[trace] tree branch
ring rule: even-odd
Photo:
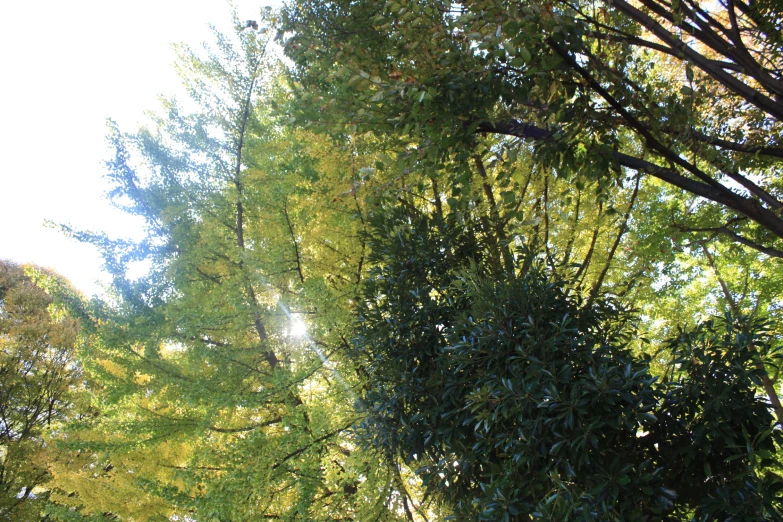
[[[746,216],[777,236],[783,239],[783,220],[767,209],[761,206],[758,202],[732,192],[727,189],[718,190],[711,186],[686,177],[673,170],[665,168],[643,159],[619,152],[612,152],[611,157],[622,166],[632,169],[638,172],[649,174],[685,191],[720,204]],[[514,120],[509,120],[495,123],[483,122],[478,125],[477,132],[511,135],[524,139],[531,139],[535,141],[541,141],[554,139],[553,132]]]
[[[315,439],[309,443],[286,455],[272,466],[273,470],[278,468],[287,461],[303,453],[316,444],[334,436],[348,429],[353,425],[355,421],[352,421],[351,423],[327,433]]]
[[[301,256],[299,248],[299,243],[293,228],[287,208],[287,196],[283,202],[283,212],[285,219],[293,244],[295,256],[296,267],[301,283],[304,283],[304,277],[302,269]]]
[[[765,247],[733,231],[726,226],[716,227],[693,228],[675,224],[674,227],[686,232],[712,232],[725,235],[729,237],[735,241],[767,255],[771,257],[782,258],[783,260],[783,251],[778,250],[773,248]]]
[[[254,430],[261,427],[266,427],[278,423],[282,421],[282,417],[278,417],[262,423],[258,423],[247,426],[240,427],[236,428],[221,428],[214,426],[210,426],[208,429],[211,431],[221,433],[238,433],[250,431]]]
[[[728,89],[779,121],[783,121],[783,104],[777,102],[727,73],[721,68],[715,67],[709,60],[686,44],[651,17],[623,0],[611,0],[612,5],[640,24],[673,49],[678,51],[691,62]],[[702,37],[700,39],[709,45],[711,42]],[[686,24],[678,24],[685,29]],[[778,92],[773,87],[772,92]]]
[[[609,252],[607,259],[601,272],[598,278],[595,282],[590,292],[588,299],[588,306],[596,298],[610,267],[612,260],[621,241],[625,233],[628,229],[628,222],[639,191],[641,175],[637,174],[635,185],[626,211],[614,242]]]
[[[474,155],[474,161],[482,181],[482,187],[489,206],[490,216],[494,225],[497,246],[501,251],[501,253],[507,273],[513,273],[513,261],[509,247],[507,237],[503,226],[503,222],[500,217],[499,210],[491,187],[489,183],[489,179],[482,160],[479,155]]]
[[[651,49],[671,56],[677,58],[681,58],[681,54],[667,46],[646,40],[632,35],[610,34],[606,34],[595,32],[587,34],[596,39],[628,44]],[[717,67],[734,71],[735,72],[742,72],[743,68],[736,64],[724,61],[708,59],[708,62]]]

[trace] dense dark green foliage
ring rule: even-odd
[[[773,339],[767,335],[767,326],[763,322],[728,317],[706,323],[671,340],[670,347],[675,358],[672,369],[675,375],[661,388],[665,393],[659,422],[651,429],[650,438],[658,444],[668,484],[679,493],[681,502],[698,507],[696,520],[781,520],[780,494],[783,484],[779,476],[772,471],[780,467],[773,457],[781,442],[781,431],[773,427],[769,405],[758,399],[761,371],[758,366],[758,351],[775,351]]]
[[[601,299],[585,305],[568,291],[567,281],[554,281],[545,268],[527,256],[519,256],[519,275],[488,273],[482,260],[483,249],[476,237],[480,227],[468,217],[434,218],[389,208],[377,213],[372,244],[376,267],[365,287],[356,351],[370,375],[365,404],[371,413],[366,423],[367,436],[392,459],[401,458],[421,474],[430,493],[443,500],[460,520],[620,520],[686,520],[695,513],[697,520],[781,520],[778,477],[768,472],[769,457],[781,440],[767,404],[755,395],[752,343],[754,334],[734,331],[734,321],[705,325],[672,341],[671,349],[678,357],[663,383],[650,374],[647,359],[635,357],[626,347],[633,331],[626,312]]]

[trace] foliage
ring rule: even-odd
[[[374,452],[358,449],[351,427],[362,417],[354,409],[355,367],[337,352],[349,333],[348,305],[362,272],[363,246],[355,237],[362,226],[363,201],[362,171],[373,158],[357,154],[363,144],[342,145],[305,131],[282,128],[269,116],[267,103],[285,95],[276,80],[277,68],[268,48],[269,21],[257,21],[258,29],[238,25],[236,35],[217,35],[216,44],[201,54],[182,47],[181,69],[196,107],[191,114],[169,99],[151,127],[127,134],[112,126],[111,139],[116,154],[108,164],[114,202],[147,220],[147,235],[141,242],[117,241],[98,234],[70,231],[76,236],[99,246],[114,277],[115,300],[86,310],[93,322],[95,338],[84,358],[90,377],[100,384],[92,416],[72,425],[60,442],[67,455],[56,463],[57,502],[90,516],[110,515],[123,520],[155,520],[179,516],[207,520],[341,520],[394,520],[399,503],[388,499],[398,476],[378,463]],[[146,274],[134,279],[130,270],[137,265],[150,267]],[[306,321],[307,335],[296,334],[296,327]]]
[[[698,320],[733,307],[732,314],[779,314],[779,220],[781,41],[775,29],[781,11],[771,4],[735,2],[597,2],[529,2],[522,4],[485,0],[458,3],[406,1],[314,2],[300,0],[285,7],[279,36],[291,61],[295,99],[288,111],[301,124],[336,132],[373,132],[401,156],[401,170],[424,170],[442,189],[465,185],[461,174],[476,152],[484,159],[495,191],[521,219],[506,218],[508,236],[537,237],[526,223],[541,223],[538,246],[556,253],[551,264],[583,264],[577,283],[584,293],[612,292],[642,309],[649,335],[657,344],[683,320]],[[530,198],[523,179],[505,186],[505,173],[529,169],[539,197],[550,187],[549,198]],[[618,197],[633,184],[634,170],[641,179],[637,197]]]
[[[649,373],[649,359],[634,357],[626,347],[633,332],[617,305],[599,300],[583,304],[540,264],[531,264],[518,275],[490,276],[472,232],[477,223],[407,215],[398,209],[382,208],[373,222],[372,257],[376,264],[365,286],[355,356],[365,360],[370,384],[365,398],[372,415],[365,422],[366,435],[390,457],[417,467],[425,486],[461,519],[508,520],[684,520],[695,511],[696,520],[781,520],[781,484],[774,455],[782,440],[766,404],[757,397],[754,384],[760,384],[754,346],[769,350],[771,339],[763,334],[764,327],[730,319],[720,326],[710,322],[670,342],[676,358],[662,383]]]
[[[490,0],[463,2],[390,1],[314,2],[302,0],[287,5],[279,35],[292,62],[292,83],[297,99],[288,110],[302,124],[331,131],[373,132],[399,153],[401,172],[425,172],[449,198],[481,200],[481,186],[465,174],[476,155],[485,162],[489,189],[499,203],[488,221],[504,230],[497,244],[523,240],[534,252],[542,249],[549,269],[590,300],[607,291],[639,309],[652,347],[634,343],[635,351],[655,354],[651,369],[661,375],[674,356],[663,340],[683,322],[693,324],[715,314],[770,316],[779,332],[780,187],[781,41],[775,28],[781,17],[779,8],[768,3],[622,1],[513,3]],[[783,415],[777,395],[778,361],[765,358],[759,379],[780,419]],[[526,169],[533,175],[531,185],[503,174]],[[582,265],[574,281],[567,272],[573,263]],[[540,198],[531,199],[527,187],[537,185]],[[627,195],[635,176],[638,189]],[[436,188],[426,196],[437,202]]]
[[[469,147],[477,135],[506,135],[535,142],[539,159],[566,177],[592,178],[609,187],[623,166],[716,204],[711,226],[689,227],[709,230],[763,251],[783,236],[783,221],[775,214],[782,206],[779,200],[781,95],[781,40],[774,28],[781,15],[778,9],[753,3],[684,1],[675,4],[646,0],[638,8],[622,0],[571,2],[511,2],[480,0],[461,3],[381,0],[318,2],[302,0],[287,7],[281,32],[300,90],[301,106],[296,117],[410,136],[443,151]],[[330,115],[324,118],[312,109],[319,106]]]
[[[114,204],[145,219],[147,236],[139,243],[66,229],[102,250],[116,292],[102,303],[71,301],[93,336],[80,355],[94,394],[83,414],[58,434],[50,519],[342,520],[531,520],[780,520],[779,434],[761,391],[783,419],[777,396],[780,238],[780,40],[773,29],[781,16],[772,3],[625,2],[375,1],[298,2],[286,6],[281,21],[269,10],[199,52],[180,46],[180,68],[191,105],[167,99],[148,127],[129,133],[109,126],[115,155],[107,165]],[[276,32],[292,62],[285,82],[272,39]],[[727,310],[725,320],[704,321]]]
[[[65,314],[62,308],[55,305],[54,300],[29,274],[34,274],[37,269],[31,266],[22,266],[6,261],[0,261],[0,517],[7,520],[37,520],[48,496],[47,482],[50,478],[48,467],[52,457],[52,451],[44,442],[44,435],[71,418],[75,389],[79,386],[80,370],[75,360],[79,328],[77,321]],[[56,278],[52,275],[42,273],[45,277]]]

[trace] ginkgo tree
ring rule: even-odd
[[[279,68],[270,45],[270,20],[238,25],[235,35],[217,34],[215,44],[200,53],[182,46],[179,65],[196,109],[187,111],[171,99],[151,125],[131,134],[109,128],[115,155],[108,164],[114,202],[146,220],[146,238],[138,243],[116,240],[97,234],[70,230],[78,238],[99,245],[114,279],[114,298],[88,309],[94,340],[83,354],[84,365],[96,386],[95,414],[71,425],[59,442],[64,454],[53,466],[56,484],[50,515],[67,519],[77,509],[82,515],[137,520],[188,517],[200,520],[387,520],[401,517],[404,485],[398,470],[380,465],[374,451],[361,447],[350,430],[363,416],[356,409],[357,368],[339,352],[350,337],[350,305],[362,276],[365,251],[360,235],[369,183],[366,174],[375,160],[360,139],[340,143],[306,131],[281,127],[268,113],[272,101],[286,94],[278,82]],[[150,270],[135,280],[128,271],[139,262]]]

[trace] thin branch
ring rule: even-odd
[[[482,181],[482,187],[489,206],[490,216],[494,225],[496,237],[496,246],[500,249],[506,270],[509,274],[513,273],[513,260],[509,248],[509,244],[499,212],[499,208],[495,199],[483,161],[479,155],[474,155],[474,161]]]
[[[579,281],[578,285],[580,286],[586,275],[588,266],[591,260],[600,230],[600,219],[602,215],[602,204],[599,200],[597,223],[592,235],[591,242],[588,251],[585,256],[583,261],[573,279]]]
[[[681,54],[669,47],[634,36],[630,35],[602,34],[602,33],[593,32],[588,34],[589,36],[599,40],[603,40],[633,45],[648,48],[677,58],[681,58]],[[742,72],[743,68],[736,64],[729,62],[717,60],[708,60],[708,62],[717,67],[734,71],[735,72]]]
[[[687,135],[697,140],[708,144],[715,145],[724,149],[753,154],[758,154],[783,158],[783,148],[771,146],[751,145],[746,143],[742,143],[709,136],[692,128]]]
[[[240,427],[236,428],[221,428],[214,426],[210,426],[208,429],[211,431],[221,433],[237,433],[251,431],[261,427],[267,427],[273,424],[278,423],[282,421],[282,417],[278,417],[262,423],[258,423],[247,426]]]
[[[706,245],[702,241],[700,245],[704,254],[718,281],[727,302],[734,317],[739,317],[740,315],[738,307],[736,302],[726,283],[722,277],[716,265],[713,257]]]
[[[301,257],[299,246],[299,242],[295,233],[293,227],[287,208],[287,196],[283,202],[283,212],[284,216],[294,248],[296,267],[301,283],[305,282],[302,268]]]
[[[611,265],[611,263],[618,247],[625,233],[628,229],[628,222],[639,191],[641,175],[637,174],[634,188],[626,211],[614,242],[610,250],[603,268],[598,278],[595,282],[590,292],[588,300],[588,306],[596,298]]]
[[[777,236],[783,238],[783,220],[767,209],[761,206],[759,202],[742,196],[731,191],[722,186],[719,190],[710,185],[688,178],[673,170],[658,165],[643,159],[619,152],[612,152],[610,156],[622,166],[651,175],[678,188],[722,205],[748,217]],[[495,123],[482,122],[478,125],[477,132],[511,135],[516,137],[538,141],[553,139],[553,132],[516,120],[509,120]]]
[[[549,240],[550,228],[548,208],[549,208],[549,173],[548,171],[544,173],[543,209],[544,225],[544,248],[547,264],[550,268],[554,268],[554,264],[549,245]]]
[[[442,203],[438,185],[437,180],[434,175],[431,179],[431,183],[434,197],[434,202],[437,215],[442,222],[444,218]]]
[[[343,427],[336,429],[321,436],[315,439],[309,443],[286,455],[272,466],[273,470],[278,468],[287,461],[303,453],[316,444],[334,436],[350,428],[355,422],[355,420]]]
[[[783,258],[783,251],[761,245],[731,230],[728,226],[714,227],[700,227],[702,228],[687,227],[683,225],[674,224],[672,226],[686,232],[713,232],[713,233],[726,235],[735,241],[771,257]]]
[[[571,233],[566,246],[562,264],[566,268],[570,260],[570,259],[576,237],[576,231],[580,217],[580,212],[581,196],[582,192],[581,188],[577,188],[577,194],[573,224],[571,229]]]
[[[362,232],[360,235],[360,239],[361,251],[357,268],[357,273],[355,283],[357,286],[361,283],[363,272],[363,268],[366,255],[366,232],[367,228],[362,209],[356,192],[354,191],[353,195],[356,207],[357,214],[359,217],[362,227]]]

